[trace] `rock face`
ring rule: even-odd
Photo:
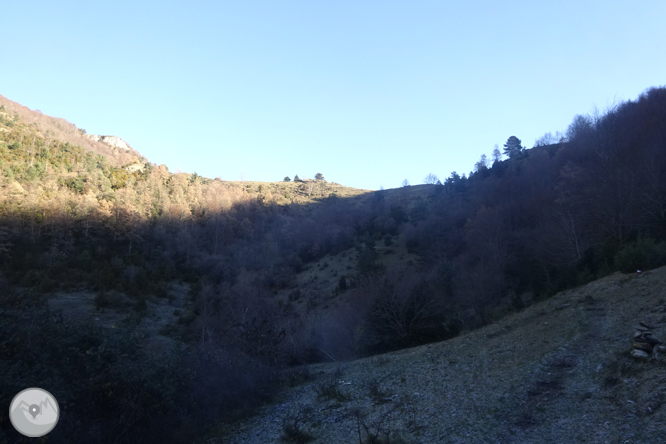
[[[100,135],[85,135],[89,138],[93,140],[105,143],[117,149],[121,149],[126,151],[130,151],[130,146],[126,142],[120,138],[116,136]]]

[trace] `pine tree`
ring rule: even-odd
[[[521,144],[521,140],[515,136],[511,136],[504,145],[504,152],[509,158],[513,158],[522,153],[524,149]]]

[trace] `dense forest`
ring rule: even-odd
[[[319,180],[257,184],[225,181],[169,171],[136,156],[121,163],[50,135],[47,128],[0,107],[0,396],[5,403],[26,386],[49,387],[66,413],[50,437],[52,441],[183,442],[199,438],[218,421],[236,418],[270,397],[281,383],[291,383],[295,367],[320,361],[349,359],[445,339],[486,324],[538,300],[613,272],[633,272],[666,264],[666,126],[666,88],[650,88],[634,101],[623,102],[601,114],[575,116],[565,135],[554,141],[548,136],[527,150],[516,136],[507,139],[504,159],[497,154],[492,165],[483,158],[469,175],[451,174],[445,181],[366,193]],[[148,353],[142,348],[137,325],[156,300],[171,301],[174,282],[188,286],[188,302],[161,334],[174,340],[167,354]],[[94,291],[96,308],[127,310],[122,329],[72,323],[46,303],[56,292]],[[303,273],[325,268],[333,256],[353,261],[332,290],[320,283],[304,286]],[[0,442],[19,438],[3,423]],[[336,303],[321,303],[334,295]]]

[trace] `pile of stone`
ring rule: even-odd
[[[654,327],[652,327],[643,322],[640,322],[633,336],[633,348],[631,355],[636,358],[643,359],[648,359],[657,353],[663,354],[666,350],[666,346],[661,345],[660,341],[653,337],[653,333]]]

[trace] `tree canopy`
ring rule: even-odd
[[[521,144],[521,140],[515,136],[511,136],[504,145],[504,152],[509,158],[513,158],[522,153],[524,149]]]

